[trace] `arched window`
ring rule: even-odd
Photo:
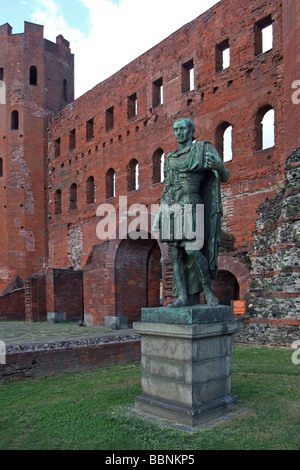
[[[93,204],[95,201],[95,185],[94,178],[95,177],[91,176],[87,179],[86,184],[86,202],[89,206],[89,204]]]
[[[273,147],[275,144],[275,111],[270,105],[266,105],[258,111],[256,118],[256,150],[264,150]]]
[[[274,146],[275,144],[275,134],[274,130],[275,122],[275,114],[274,109],[271,109],[265,113],[263,117],[261,122],[262,130],[262,149],[266,149]]]
[[[216,148],[223,162],[227,162],[232,160],[232,126],[227,122],[223,122],[218,126],[216,130],[216,134],[215,138]]]
[[[30,85],[32,85],[36,86],[37,84],[37,70],[36,66],[32,66],[30,67],[29,76],[29,81]]]
[[[165,156],[164,151],[160,148],[159,148],[154,152],[153,157],[153,184],[159,183],[164,181],[164,166]]]
[[[60,215],[61,213],[61,201],[62,193],[60,189],[57,189],[55,193],[54,200],[54,211],[55,215]]]
[[[4,176],[3,175],[3,160],[4,159],[0,158],[0,177]]]
[[[17,110],[13,110],[11,114],[11,128],[12,130],[16,130],[19,129],[19,112]]]
[[[223,135],[223,161],[226,162],[231,161],[232,159],[232,126],[228,126],[224,132]]]
[[[116,193],[115,188],[115,173],[114,169],[111,168],[107,171],[106,176],[106,198],[108,199],[114,197],[115,197]]]
[[[138,163],[136,159],[132,159],[129,164],[127,168],[127,182],[128,192],[136,190],[139,188],[139,167]]]
[[[73,183],[70,188],[70,195],[69,206],[69,210],[75,210],[77,207],[77,185],[74,183]]]

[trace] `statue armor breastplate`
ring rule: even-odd
[[[164,198],[164,202],[170,205],[178,203],[181,204],[201,204],[202,202],[200,195],[200,190],[204,177],[204,173],[192,173],[178,172],[173,170],[172,173],[170,184],[167,191],[165,191]]]

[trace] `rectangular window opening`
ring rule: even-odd
[[[157,107],[163,104],[163,80],[164,79],[160,78],[159,79],[153,82],[152,89],[153,103],[153,108]]]
[[[257,22],[255,26],[255,55],[259,55],[268,51],[273,48],[273,27],[271,15],[270,15],[265,18]]]
[[[114,128],[114,107],[112,107],[106,110],[106,131],[108,131]]]
[[[137,97],[136,93],[135,93],[128,97],[128,119],[132,118],[136,116],[137,116]]]
[[[29,75],[31,76],[29,78],[30,84],[31,85],[37,86],[37,68],[35,66],[31,66],[30,69]]]
[[[93,139],[94,135],[94,119],[92,118],[86,122],[86,140],[88,141],[92,139]]]
[[[76,130],[74,129],[70,131],[69,136],[69,150],[71,150],[75,149],[76,145]]]
[[[194,90],[194,66],[193,59],[191,59],[191,60],[182,65],[182,93],[185,93]]]
[[[61,139],[59,138],[54,141],[54,157],[56,158],[60,156],[60,149]]]
[[[226,69],[230,66],[230,53],[229,40],[227,39],[216,45],[216,72],[219,72]]]

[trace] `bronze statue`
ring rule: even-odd
[[[173,294],[177,298],[174,303],[167,305],[174,308],[199,304],[199,293],[203,291],[206,302],[209,306],[217,306],[219,301],[214,295],[211,288],[211,281],[216,277],[221,228],[222,207],[220,189],[220,182],[226,182],[229,178],[229,172],[223,164],[215,147],[209,142],[194,142],[194,122],[189,119],[183,118],[176,121],[173,126],[174,134],[178,145],[178,149],[167,155],[165,166],[165,184],[161,199],[160,211],[154,223],[153,230],[160,231],[160,240],[168,243],[173,265]],[[193,227],[196,223],[196,208],[204,204],[204,242],[201,249],[197,249],[185,233],[186,227],[181,227],[179,240],[176,236],[175,211],[189,206]],[[162,222],[166,212],[167,207],[170,227],[167,237],[162,229]]]

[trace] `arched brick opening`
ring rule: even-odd
[[[104,325],[112,329],[118,329],[131,327],[133,322],[139,320],[142,308],[160,306],[161,298],[164,294],[165,285],[161,286],[161,274],[163,270],[164,260],[166,256],[164,244],[160,243],[153,233],[148,233],[147,228],[139,230],[138,226],[130,229],[130,225],[135,219],[130,219],[130,223],[125,218],[110,239],[98,245],[94,245],[84,268],[84,317],[87,325]],[[149,213],[141,224],[146,223],[148,228],[152,227],[152,221]]]
[[[128,326],[132,326],[133,322],[140,319],[141,308],[146,307],[160,306],[160,268],[161,252],[157,241],[152,239],[141,239],[134,240],[129,238],[121,241],[116,254],[114,269],[115,277],[115,313],[116,317],[128,317]]]
[[[220,305],[231,305],[231,300],[239,300],[240,292],[239,284],[237,279],[234,274],[230,273],[229,271],[223,270],[219,270],[217,274],[216,280],[213,282],[212,287],[214,293],[219,300]]]
[[[218,261],[218,271],[216,279],[212,283],[212,287],[214,294],[218,297],[220,305],[231,305],[231,300],[245,300],[249,291],[249,285],[250,273],[244,264],[235,258],[224,255],[220,255]],[[200,296],[200,303],[204,303],[203,292]]]
[[[232,274],[236,279],[238,284],[239,290],[239,300],[245,300],[249,291],[250,276],[250,272],[246,266],[242,262],[237,259],[230,256],[220,255],[218,261],[218,266],[219,272],[224,271]],[[229,281],[230,283],[230,277],[231,276],[227,275]],[[232,283],[234,281],[231,279]]]
[[[159,183],[163,181],[164,177],[164,170],[163,172],[164,165],[164,161],[165,155],[163,149],[159,148],[154,152],[152,159],[153,169],[153,184]]]

